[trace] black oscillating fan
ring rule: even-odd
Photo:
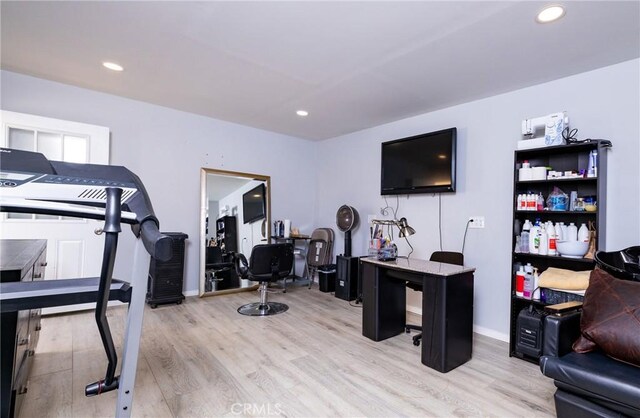
[[[346,205],[342,205],[338,210],[336,214],[336,223],[339,230],[345,233],[344,257],[351,257],[351,231],[357,227],[359,222],[359,216],[357,210],[350,206]]]

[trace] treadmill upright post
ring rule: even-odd
[[[135,244],[133,270],[130,284],[132,288],[131,301],[130,301],[124,338],[123,357],[120,377],[116,410],[116,417],[127,418],[131,415],[132,404],[141,334],[142,330],[145,299],[151,257],[145,248],[141,237],[138,237]]]

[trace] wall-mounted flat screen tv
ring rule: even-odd
[[[257,220],[265,218],[266,214],[266,189],[264,184],[259,184],[259,185],[243,194],[243,221],[245,224],[253,222]]]
[[[456,180],[456,127],[443,130],[395,140],[382,143],[381,154],[381,195],[425,193],[455,192]]]

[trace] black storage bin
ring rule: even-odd
[[[146,301],[152,308],[156,308],[158,304],[171,303],[181,304],[184,297],[182,293],[183,287],[184,264],[185,254],[185,241],[189,235],[182,233],[168,232],[161,233],[172,238],[172,255],[171,260],[164,262],[151,257],[148,285],[147,288]]]
[[[318,268],[319,284],[319,288],[321,292],[334,292],[335,290],[336,264],[331,264],[329,265],[323,265]]]

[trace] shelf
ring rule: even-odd
[[[539,259],[552,260],[558,260],[588,264],[594,264],[596,260],[585,258],[577,258],[558,256],[553,256],[543,255],[528,253],[519,253],[513,252],[514,257],[518,258],[519,257]]]
[[[577,183],[584,182],[597,182],[598,178],[596,177],[590,177],[586,178],[582,177],[576,177],[574,178],[556,178],[541,180],[516,180],[516,184],[520,185],[525,184],[533,184],[556,183],[568,183],[579,182]]]
[[[595,140],[590,140],[582,143],[543,147],[520,150],[516,150],[516,157],[522,159],[526,159],[535,156],[564,155],[562,154],[574,154],[582,152],[587,152],[600,147],[599,141]]]
[[[512,294],[512,298],[521,302],[526,303],[533,303],[534,305],[545,306],[549,305],[549,304],[540,300],[528,299],[527,299],[523,297],[517,296],[514,294]]]
[[[585,211],[534,211],[518,210],[513,212],[517,215],[530,215],[528,214],[535,215],[581,215],[579,216],[588,215],[597,215],[597,211],[591,211],[593,212]]]

